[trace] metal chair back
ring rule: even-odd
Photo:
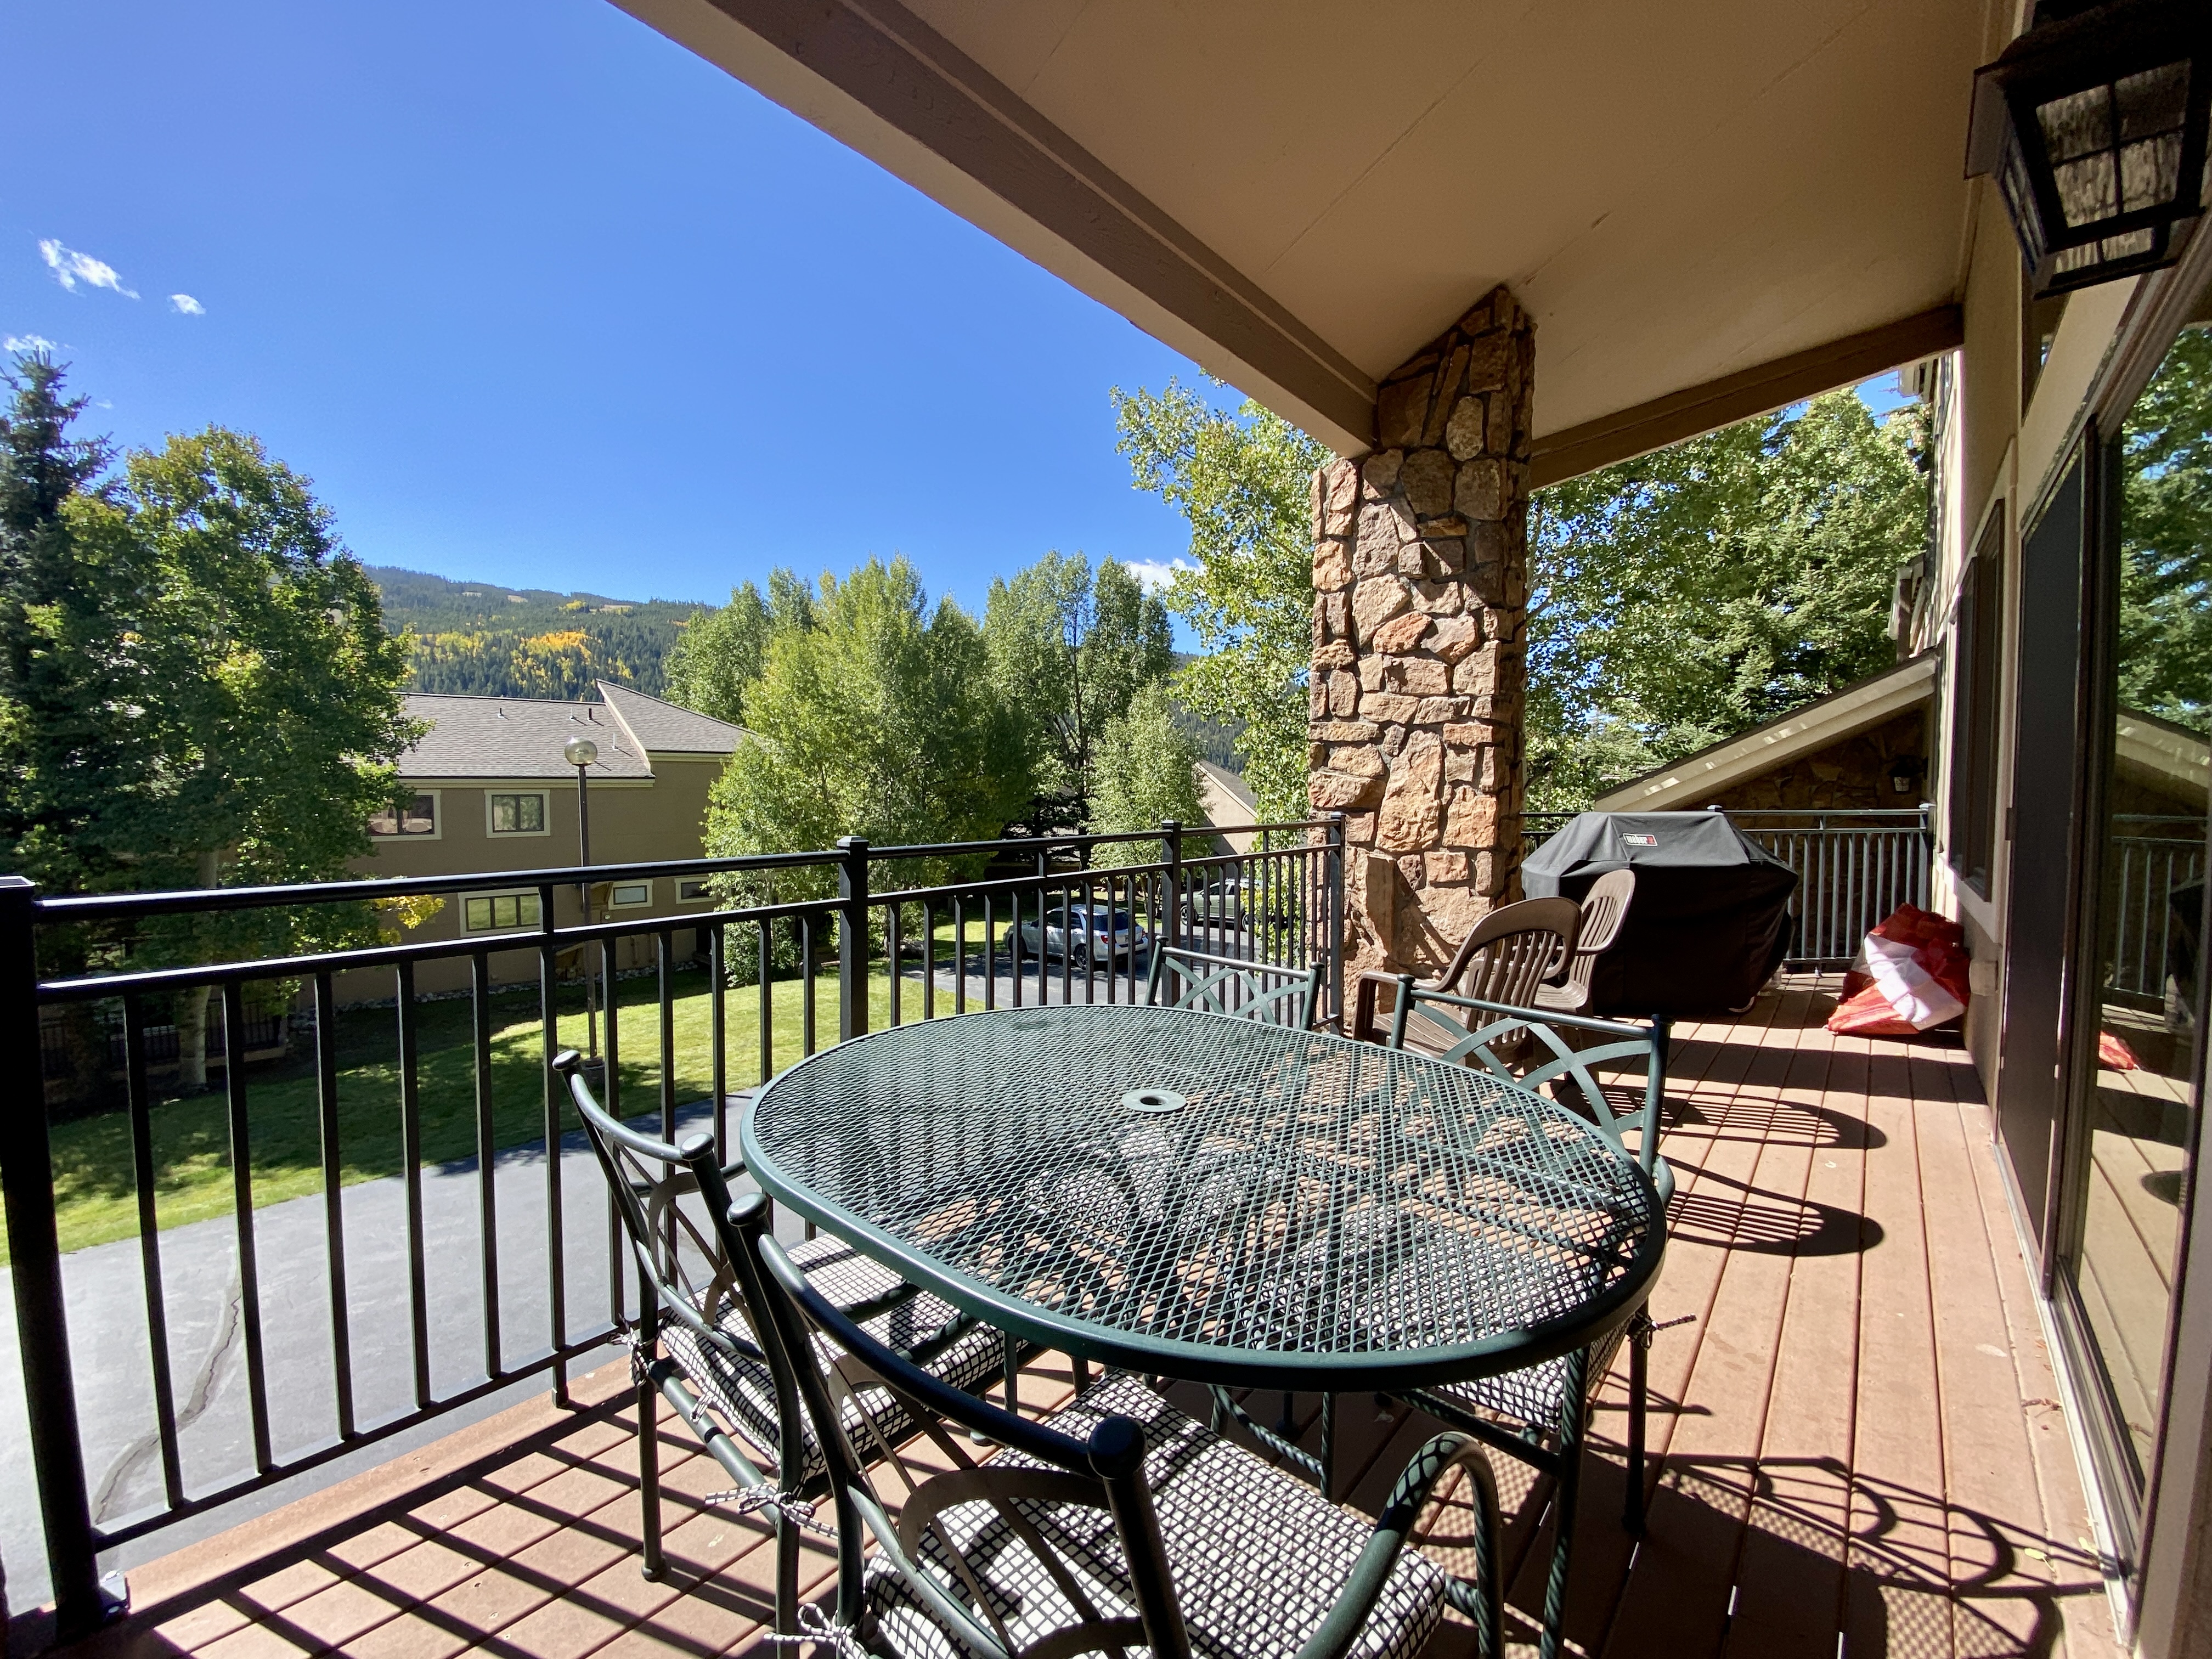
[[[665,1394],[696,1431],[710,1420],[655,1350],[662,1320],[681,1322],[702,1347],[767,1365],[774,1381],[782,1443],[776,1448],[779,1468],[797,1472],[805,1461],[796,1431],[801,1420],[795,1384],[770,1347],[747,1342],[717,1316],[734,1297],[758,1339],[757,1304],[744,1296],[744,1279],[726,1218],[732,1202],[729,1180],[744,1170],[741,1162],[725,1168],[715,1162],[712,1136],[698,1132],[673,1146],[630,1129],[602,1109],[582,1073],[580,1056],[568,1050],[556,1057],[553,1068],[563,1079],[605,1180],[638,1271],[639,1317],[631,1336],[642,1387]],[[708,1439],[708,1448],[743,1487],[767,1487],[775,1482],[718,1432]]]
[[[1572,900],[1552,897],[1521,901],[1498,908],[1476,926],[1435,983],[1435,988],[1483,1000],[1526,1007],[1534,1003],[1536,986],[1553,977],[1565,964],[1580,920],[1580,908]]]
[[[1322,969],[1319,963],[1303,969],[1157,944],[1152,947],[1147,981],[1147,1005],[1196,1009],[1310,1030],[1314,1029]],[[1163,1002],[1164,990],[1171,994],[1171,1000]]]
[[[1635,891],[1637,877],[1632,868],[1607,872],[1595,879],[1580,903],[1578,924],[1568,963],[1563,1000],[1576,1012],[1588,1006],[1595,961],[1618,939]]]
[[[1665,1018],[1638,1024],[1535,1009],[1421,988],[1408,975],[1400,975],[1389,1047],[1404,1048],[1417,1029],[1423,1039],[1416,1047],[1438,1059],[1462,1063],[1528,1089],[1565,1080],[1581,1096],[1578,1106],[1625,1152],[1626,1129],[1638,1129],[1637,1161],[1657,1188],[1662,1203],[1672,1198],[1673,1172],[1659,1155],[1668,1030]],[[1640,1060],[1644,1069],[1639,1100],[1618,1110],[1593,1069],[1611,1061]],[[1578,1048],[1561,1030],[1596,1036],[1601,1041]],[[1532,1048],[1544,1059],[1516,1066],[1515,1060]]]
[[[820,1355],[817,1333],[842,1353],[828,1372],[816,1364],[799,1367],[799,1389],[824,1447],[835,1506],[839,1568],[836,1626],[854,1631],[862,1615],[864,1539],[870,1536],[908,1588],[969,1652],[1012,1659],[1036,1640],[1016,1641],[994,1598],[981,1592],[939,1516],[956,1505],[983,1501],[1073,1604],[1087,1639],[1053,1643],[1059,1652],[1148,1647],[1155,1656],[1190,1655],[1144,1472],[1145,1431],[1128,1417],[1107,1417],[1082,1442],[951,1389],[877,1341],[812,1288],[767,1231],[764,1201],[749,1194],[732,1210],[732,1223],[758,1257],[762,1293],[784,1353]],[[838,1396],[864,1385],[880,1387],[901,1397],[952,1468],[906,1496],[896,1522],[875,1492],[863,1462],[845,1435]],[[1097,1577],[1096,1567],[1062,1557],[1023,1513],[1022,1504],[1074,1504],[1100,1510],[1124,1558],[1139,1616],[1109,1616],[1081,1587]],[[1029,1467],[978,1464],[948,1422],[1023,1455]],[[941,1553],[950,1570],[925,1559]]]
[[[812,1286],[766,1230],[764,1201],[756,1194],[737,1200],[730,1222],[757,1255],[759,1294],[783,1352],[837,1358],[801,1369],[799,1390],[828,1449],[839,1566],[834,1615],[804,1627],[838,1651],[893,1652],[884,1632],[866,1628],[872,1536],[876,1575],[896,1575],[904,1603],[921,1608],[954,1639],[927,1644],[988,1659],[1145,1650],[1159,1659],[1189,1659],[1194,1642],[1177,1595],[1176,1569],[1149,1480],[1146,1426],[1127,1414],[1098,1415],[1082,1439],[955,1390],[878,1342]],[[1472,1436],[1444,1433],[1421,1447],[1398,1480],[1349,1572],[1335,1586],[1304,1653],[1340,1656],[1355,1649],[1438,1485],[1455,1469],[1469,1476],[1463,1499],[1474,1509],[1476,1572],[1451,1599],[1474,1619],[1482,1652],[1502,1655],[1498,1493],[1488,1461]],[[901,1398],[950,1467],[918,1482],[902,1469],[909,1488],[894,1522],[842,1427],[837,1396],[866,1385]],[[1231,1467],[1209,1455],[1165,1473],[1170,1502],[1188,1507],[1264,1504],[1265,1467],[1256,1485],[1233,1466],[1251,1455],[1214,1442]],[[1205,1532],[1206,1565],[1237,1557],[1231,1513],[1223,1512],[1223,1531]],[[991,1463],[979,1464],[951,1430],[957,1425],[1005,1449]],[[1034,1564],[1013,1568],[1021,1595],[1006,1595],[1008,1558],[1024,1551]],[[1294,1594],[1297,1584],[1270,1580],[1267,1588],[1279,1598]],[[990,1515],[979,1528],[972,1519],[979,1504]],[[1066,1509],[1096,1513],[1071,1523]]]

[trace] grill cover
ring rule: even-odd
[[[1623,866],[1634,869],[1638,884],[1620,935],[1594,966],[1591,1012],[1596,1014],[1705,1016],[1740,1009],[1750,1002],[1786,956],[1792,927],[1787,904],[1799,881],[1795,872],[1746,836],[1721,812],[1592,813],[1579,814],[1550,838],[1522,866],[1523,890],[1531,897],[1560,896],[1580,901],[1598,875]]]

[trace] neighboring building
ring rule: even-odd
[[[1929,719],[1941,667],[1940,654],[1925,653],[1618,787],[1592,802],[1595,810],[1607,811],[1697,810],[1713,805],[1737,811],[1822,809],[1838,811],[1911,807],[1921,802],[1929,772]]]
[[[538,926],[538,891],[496,878],[503,872],[572,866],[580,860],[578,773],[563,757],[563,744],[580,735],[598,744],[598,759],[588,769],[590,852],[594,865],[665,862],[703,857],[702,832],[708,790],[742,736],[739,728],[603,680],[598,702],[562,702],[467,696],[417,695],[406,698],[406,713],[432,727],[399,761],[399,775],[416,790],[407,809],[371,821],[374,851],[356,866],[367,877],[485,872],[483,887],[455,897],[410,936],[416,939],[495,935]],[[596,916],[689,915],[711,905],[702,880],[662,876],[597,883],[592,898]],[[465,958],[422,963],[416,985],[423,992],[462,988],[469,982]],[[381,973],[365,971],[346,975],[339,993],[349,1001],[392,995]],[[535,952],[509,950],[491,957],[495,979],[524,979],[536,975]],[[622,940],[614,963],[618,969],[651,960],[650,937]],[[579,889],[565,884],[556,890],[556,922],[580,920]],[[674,939],[679,959],[699,948],[694,929],[680,930]]]
[[[1256,800],[1241,775],[1209,761],[1200,760],[1196,764],[1197,779],[1206,824],[1214,831],[1214,837],[1223,852],[1249,852],[1259,838],[1250,830],[1224,833],[1219,827],[1225,824],[1249,825],[1257,820]]]

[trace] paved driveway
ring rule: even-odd
[[[161,1492],[139,1248],[135,1237],[82,1250],[65,1257],[64,1273],[88,1472],[96,1519],[111,1527],[158,1505]],[[183,1474],[187,1493],[215,1489],[252,1471],[235,1226],[227,1218],[184,1225],[159,1234]],[[261,1208],[254,1215],[272,1446],[279,1462],[336,1441],[337,1420],[323,1198],[317,1194]],[[404,1184],[395,1176],[346,1188],[342,1195],[356,1424],[369,1427],[414,1409]],[[424,1168],[422,1187],[432,1394],[457,1393],[485,1377],[477,1164],[472,1159]],[[545,1162],[543,1141],[501,1152],[494,1164],[501,1352],[510,1366],[549,1349]],[[38,1607],[50,1595],[31,1466],[15,1321],[0,1316],[0,1546],[13,1610]],[[111,1565],[128,1567],[455,1431],[547,1384],[540,1376],[210,1514],[179,1523],[120,1552]],[[599,1168],[579,1133],[561,1146],[568,1318],[572,1332],[605,1322],[610,1314],[608,1206]],[[710,1107],[700,1101],[678,1115],[683,1129],[710,1127]]]

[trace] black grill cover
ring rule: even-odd
[[[1792,928],[1787,904],[1799,881],[1795,872],[1745,836],[1720,812],[1592,813],[1580,813],[1544,843],[1522,866],[1523,890],[1529,897],[1563,896],[1579,901],[1598,875],[1627,866],[1637,873],[1637,887],[1621,933],[1594,967],[1591,1012],[1596,1014],[1705,1016],[1741,1008],[1751,1001],[1786,956]]]

